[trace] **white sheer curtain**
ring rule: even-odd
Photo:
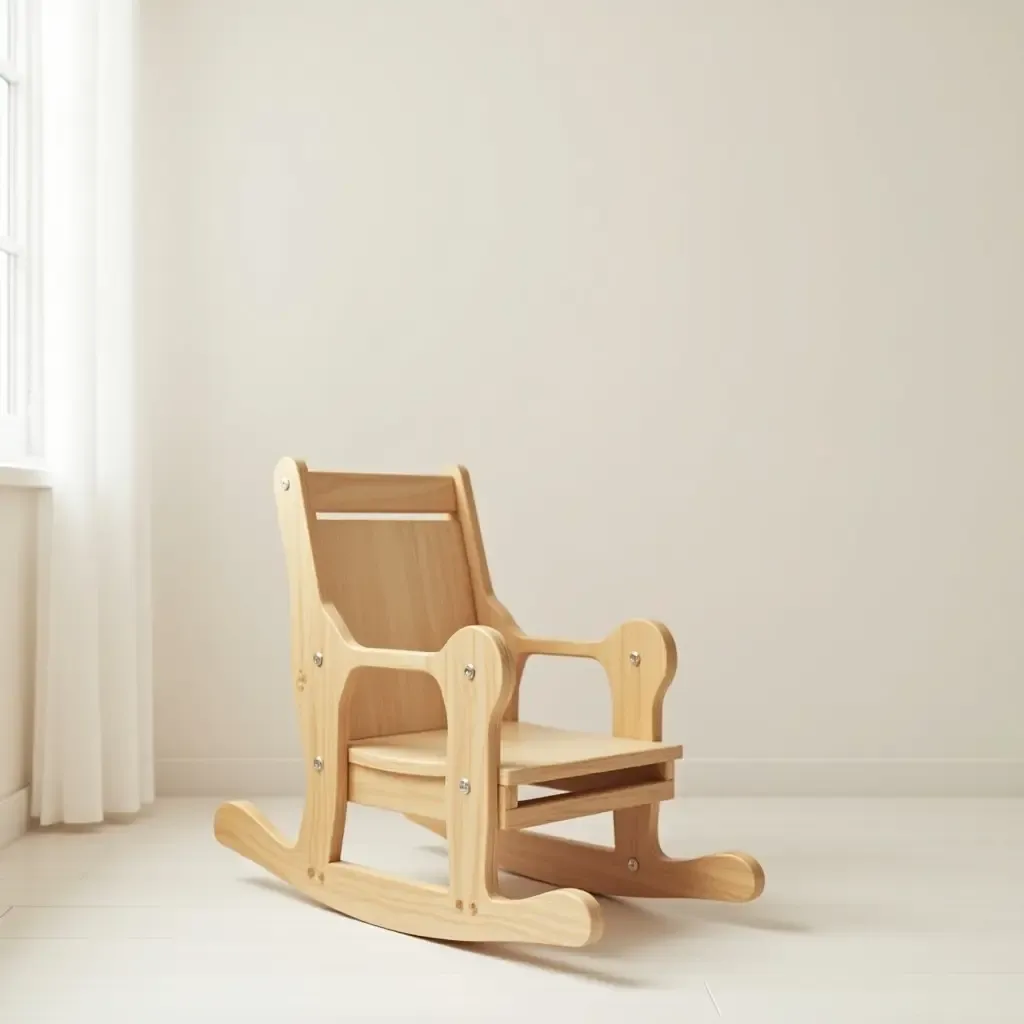
[[[37,38],[41,87],[41,321],[44,355],[44,446],[54,485],[41,520],[38,654],[32,812],[42,823],[84,823],[136,812],[153,798],[148,458],[142,360],[136,324],[134,230],[137,0],[44,0],[38,7]]]

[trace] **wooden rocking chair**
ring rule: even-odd
[[[658,803],[674,796],[673,765],[683,748],[661,743],[663,698],[677,666],[674,642],[664,625],[630,620],[602,641],[581,643],[525,636],[492,592],[468,475],[462,468],[440,476],[390,476],[309,472],[304,464],[285,458],[276,467],[275,484],[290,581],[292,674],[306,763],[307,795],[298,840],[290,845],[257,809],[245,801],[222,804],[215,814],[215,838],[321,903],[372,924],[420,936],[463,941],[520,941],[582,947],[602,935],[601,908],[592,894],[747,901],[761,894],[764,877],[758,862],[743,853],[721,853],[690,860],[668,859],[658,845]],[[612,736],[588,735],[518,721],[518,684],[526,658],[538,654],[591,658],[601,663],[611,684]],[[349,802],[399,811],[448,839],[450,882],[444,887],[393,877],[341,859],[346,807]],[[613,810],[614,849],[519,830],[540,824]],[[563,887],[519,900],[499,893],[497,868]],[[516,796],[520,785],[542,786],[555,794],[521,801]]]

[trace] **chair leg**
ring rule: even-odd
[[[315,901],[344,914],[379,927],[430,938],[459,941],[511,941],[580,946],[596,940],[601,934],[600,911],[592,896],[567,890],[553,891],[525,899],[509,900],[499,895],[489,896],[466,908],[453,901],[448,887],[414,882],[344,862],[328,863],[322,872],[307,867],[300,846],[288,844],[270,822],[251,803],[235,802],[223,804],[216,813],[215,830],[218,841],[268,870]]]
[[[500,831],[496,851],[498,868],[556,886],[578,886],[591,892],[606,896],[691,898],[743,903],[757,898],[764,888],[764,873],[758,862],[746,853],[724,852],[686,860],[665,857],[657,838],[657,804],[615,812],[616,847],[604,847],[527,831]],[[410,819],[444,837],[444,822],[409,815]]]
[[[447,937],[474,940],[512,939],[578,947],[598,940],[603,928],[599,905],[592,895],[569,887],[520,900],[511,900],[499,894],[495,850],[498,833],[498,768],[501,718],[514,686],[514,670],[509,653],[497,633],[478,628],[456,632],[445,648],[446,669],[439,674],[448,718],[446,809],[446,830],[449,836],[449,886],[442,894]],[[474,685],[466,687],[465,665],[474,665]]]
[[[304,693],[300,708],[305,750],[310,767],[307,771],[307,800],[297,843],[289,844],[259,810],[245,801],[222,804],[215,814],[214,831],[218,841],[292,885],[312,899],[342,913],[380,927],[431,938],[462,941],[516,941],[580,947],[598,940],[603,928],[600,908],[593,895],[569,887],[514,901],[499,894],[494,856],[497,827],[497,731],[503,706],[487,687],[500,696],[511,688],[511,677],[490,662],[501,650],[471,632],[452,641],[455,668],[448,674],[457,684],[448,688],[446,700],[455,738],[450,745],[450,777],[473,779],[471,788],[449,787],[448,820],[452,827],[449,886],[413,882],[340,860],[347,801],[347,739],[341,687]],[[478,687],[466,688],[463,665],[475,663]],[[484,744],[474,739],[474,725],[480,732],[493,733]]]
[[[333,772],[318,774],[309,793],[298,840],[289,844],[275,827],[253,804],[241,801],[222,804],[215,813],[214,832],[217,840],[323,905],[373,925],[430,938],[463,941],[514,941],[579,947],[597,941],[604,930],[599,905],[591,894],[568,888],[513,901],[499,894],[492,846],[485,827],[466,828],[452,845],[452,863],[462,866],[448,887],[413,882],[339,860],[346,801],[335,797],[336,786],[344,793],[344,782],[332,781]]]
[[[748,854],[739,852],[722,852],[691,859],[677,859],[666,856],[661,848],[658,833],[659,803],[614,812],[615,853],[619,864],[625,860],[626,871],[645,895],[703,899],[730,902],[748,902],[758,897],[764,889],[764,872],[757,860]]]

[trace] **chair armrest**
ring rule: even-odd
[[[534,637],[518,633],[509,638],[513,654],[522,658],[539,655],[590,658],[601,662],[606,668],[618,664],[636,667],[646,662],[656,662],[670,676],[674,674],[677,662],[676,645],[671,633],[663,623],[648,620],[629,620],[601,641],[574,641],[565,639]]]
[[[435,677],[435,662],[439,653],[387,648],[372,648],[354,644],[348,646],[347,657],[351,669],[362,667],[424,672]]]
[[[618,736],[661,741],[663,697],[677,669],[677,648],[671,633],[663,623],[646,620],[632,620],[623,624],[602,641],[585,642],[529,637],[518,633],[510,637],[510,647],[519,661],[536,654],[590,658],[602,664],[611,685],[613,709],[613,734]]]
[[[518,655],[524,657],[535,655],[558,656],[587,658],[599,660],[604,641],[573,641],[564,639],[535,637],[519,634],[514,639],[513,648]]]
[[[462,628],[454,634],[440,651],[434,652],[365,647],[352,641],[345,642],[347,671],[365,667],[404,671],[418,671],[433,676],[441,686],[447,705],[450,686],[461,680],[474,679],[478,670],[494,680],[494,692],[497,700],[505,688],[513,689],[515,676],[511,653],[502,635],[491,627],[475,625]]]

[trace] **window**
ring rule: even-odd
[[[32,452],[35,440],[32,429],[33,365],[31,345],[30,288],[31,245],[29,191],[29,51],[28,10],[31,0],[0,0],[0,460],[24,457]]]

